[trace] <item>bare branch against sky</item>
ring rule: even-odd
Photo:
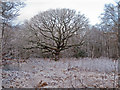
[[[111,3],[115,3],[115,1],[113,0],[26,0],[26,4],[27,4],[25,8],[21,10],[21,14],[18,19],[20,20],[18,21],[24,21],[22,20],[28,19],[37,14],[38,12],[43,11],[50,9],[61,8],[67,8],[74,9],[81,12],[82,14],[86,14],[84,15],[89,18],[90,23],[93,25],[97,23],[99,23],[99,18],[98,18],[101,13],[103,12],[104,8],[104,4]]]

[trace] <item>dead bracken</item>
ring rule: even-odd
[[[2,75],[4,78],[2,82],[3,87],[8,88],[28,88],[26,87],[35,88],[56,88],[65,87],[63,88],[68,88],[72,87],[77,88],[91,88],[95,87],[100,88],[108,87],[109,88],[118,87],[117,62],[118,61],[114,62],[111,60],[113,59],[103,58],[98,59],[100,58],[95,59],[87,58],[75,60],[74,58],[69,59],[65,58],[61,58],[60,61],[52,61],[48,59],[47,60],[34,58],[32,58],[27,60],[27,63],[25,62],[20,63],[19,71],[7,71],[3,70]],[[99,62],[99,66],[98,64]],[[15,65],[14,63],[13,65]],[[11,66],[12,68],[12,65]]]

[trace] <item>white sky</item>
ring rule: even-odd
[[[21,14],[18,18],[19,21],[24,21],[25,19],[29,19],[33,16],[37,14],[38,12],[43,11],[50,9],[61,8],[67,8],[74,9],[81,12],[81,14],[85,14],[85,16],[89,18],[90,24],[95,25],[93,24],[99,23],[99,18],[97,17],[99,17],[101,13],[103,13],[104,8],[104,4],[111,3],[115,3],[114,0],[26,0],[26,7],[21,10],[20,14]]]

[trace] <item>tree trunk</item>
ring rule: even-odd
[[[118,3],[118,54],[119,56],[118,57],[120,58],[120,0]],[[119,66],[120,62],[119,60],[118,65],[118,80],[119,78],[118,84],[119,89],[120,87],[120,64]]]
[[[118,2],[118,53],[120,59],[120,2]]]
[[[60,59],[60,53],[61,52],[57,51],[54,53],[54,60],[57,61]]]

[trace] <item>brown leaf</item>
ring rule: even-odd
[[[10,86],[10,88],[13,88],[13,86]]]
[[[41,88],[42,87],[49,85],[45,82],[41,84]]]
[[[42,80],[38,83],[37,88],[43,87],[49,85],[45,82],[42,83]]]
[[[32,66],[32,68],[35,68],[35,66]]]

